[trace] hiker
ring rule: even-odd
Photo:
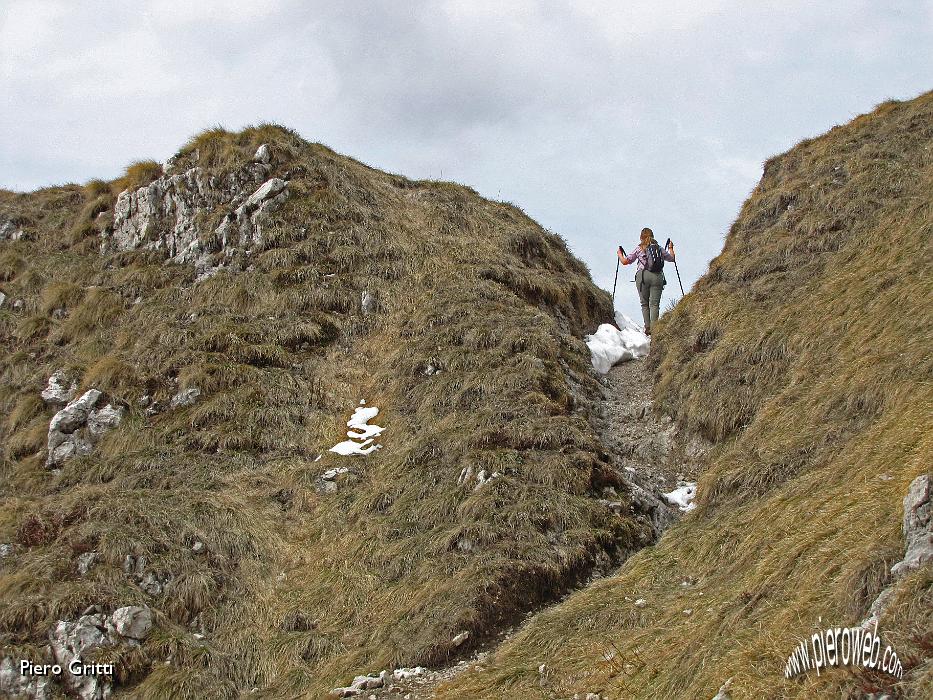
[[[675,260],[673,243],[668,242],[668,249],[663,249],[655,239],[652,230],[646,227],[641,230],[640,243],[629,255],[624,255],[620,245],[617,254],[623,266],[638,261],[635,282],[640,299],[646,335],[650,336],[653,327],[656,323],[659,315],[660,300],[666,281],[663,271],[664,260],[671,262]]]

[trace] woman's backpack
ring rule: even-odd
[[[664,260],[661,248],[657,241],[652,240],[645,250],[646,258],[646,262],[645,269],[654,273],[658,273],[663,270]]]

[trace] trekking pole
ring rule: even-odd
[[[678,279],[679,284],[681,289],[682,295],[683,297],[685,294],[683,288],[678,266],[677,265],[676,258],[674,261],[675,269]],[[671,240],[672,239],[668,238],[665,247],[667,248],[671,246]]]
[[[617,255],[617,266],[616,266],[614,282],[612,296],[613,309],[613,313],[615,313],[614,306],[614,300],[617,282],[620,263]],[[624,257],[624,249],[619,245],[619,249]]]

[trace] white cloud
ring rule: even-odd
[[[278,121],[372,165],[418,177],[445,177],[467,182],[486,195],[514,201],[547,226],[564,234],[604,286],[612,285],[615,244],[631,240],[643,224],[678,235],[685,283],[694,280],[718,251],[722,235],[769,156],[891,97],[907,98],[929,88],[929,66],[933,64],[933,17],[926,2],[916,0],[886,5],[866,1],[757,3],[723,0],[713,2],[491,1],[243,2],[156,0],[147,3],[10,1],[0,8],[0,88],[5,100],[0,115],[0,186],[24,189],[47,183],[117,175],[131,159],[169,157],[192,133],[219,122],[231,128],[261,121]]]

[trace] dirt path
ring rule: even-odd
[[[645,512],[650,512],[658,533],[678,517],[677,509],[668,506],[662,496],[686,481],[695,481],[697,462],[703,451],[703,446],[694,442],[687,444],[678,439],[677,429],[667,416],[659,417],[652,412],[652,382],[645,359],[616,364],[602,380],[604,397],[592,419],[600,435],[613,467],[629,486],[635,503]],[[441,669],[403,669],[395,677],[391,671],[384,674],[384,686],[363,691],[354,697],[370,700],[430,700],[437,686],[470,669],[481,670],[488,655],[516,631],[517,627],[502,632],[495,641],[474,653],[472,658]],[[617,494],[609,490],[601,500],[610,508]],[[524,625],[540,611],[531,611],[519,627]]]

